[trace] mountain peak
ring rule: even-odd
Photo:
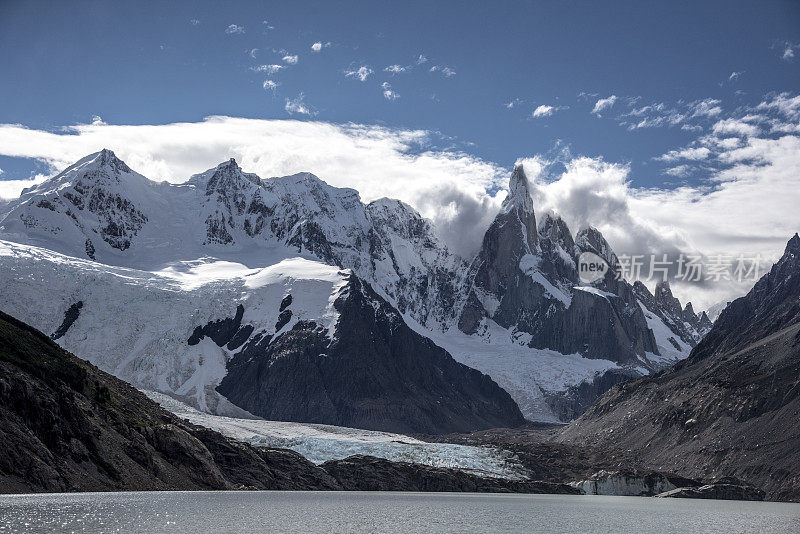
[[[796,232],[793,237],[789,240],[787,244],[784,252],[784,256],[788,254],[800,255],[800,236]]]
[[[126,164],[120,159],[116,155],[111,149],[104,148],[96,154],[94,161],[101,167],[106,167],[125,172],[130,172],[130,170]]]
[[[612,268],[618,264],[618,258],[600,230],[592,226],[587,226],[579,231],[576,235],[575,240],[576,245],[583,251],[593,252],[605,260]]]
[[[527,177],[521,164],[515,166],[509,181],[509,193],[503,203],[503,209],[508,212],[513,208],[520,208],[526,213],[533,213],[534,209],[530,189],[530,185]]]
[[[665,280],[659,281],[656,285],[654,293],[656,297],[664,297],[668,296],[671,297],[673,296],[671,290],[669,282]]]
[[[240,167],[235,159],[236,158],[230,158],[229,160],[219,164],[217,167],[219,169],[223,169],[240,170]]]

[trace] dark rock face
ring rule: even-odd
[[[248,336],[245,336],[243,331],[238,337],[236,336],[240,331],[241,322],[244,312],[244,308],[242,304],[237,305],[235,316],[232,318],[227,318],[210,322],[203,326],[195,327],[194,331],[187,341],[188,345],[196,345],[206,336],[210,337],[217,345],[221,347],[235,340],[232,338],[237,337],[236,341],[241,345]],[[248,330],[252,333],[252,327]],[[244,340],[240,339],[244,337]]]
[[[528,181],[522,166],[516,166],[510,180],[510,191],[502,206],[501,210],[486,232],[481,249],[470,268],[471,285],[466,303],[459,319],[459,329],[468,334],[476,333],[480,325],[480,320],[487,315],[494,318],[501,326],[508,327],[521,321],[534,321],[540,308],[550,306],[545,301],[542,290],[520,271],[520,262],[525,255],[529,256],[538,250],[538,237],[532,199],[530,195]],[[497,302],[495,310],[486,310],[485,300]]]
[[[800,412],[800,239],[796,234],[789,242],[783,256],[746,296],[731,303],[722,313],[710,332],[693,350],[689,358],[667,371],[615,387],[562,433],[560,440],[604,448],[620,448],[640,451],[643,461],[654,468],[668,468],[694,478],[734,476],[764,489],[769,500],[800,500],[800,427],[797,423]]]
[[[228,364],[228,373],[217,390],[239,407],[267,419],[312,422],[388,431],[437,433],[521,425],[524,421],[516,404],[506,392],[487,376],[456,362],[447,352],[409,328],[398,313],[363,281],[352,275],[347,289],[333,304],[340,315],[334,338],[328,338],[328,332],[312,322],[301,321],[275,338],[268,335],[254,334]]]
[[[685,343],[693,347],[701,340],[711,327],[711,323],[704,311],[699,317],[694,312],[690,301],[683,309],[679,300],[673,296],[669,282],[663,281],[658,283],[653,294],[638,280],[633,287],[635,295],[650,311],[654,313]]]
[[[562,421],[571,421],[583,413],[604,393],[616,385],[640,377],[634,372],[623,368],[621,369],[612,369],[594,377],[592,381],[586,381],[572,387],[564,394],[548,395],[546,400],[555,415]]]
[[[403,462],[393,462],[368,456],[356,455],[345,459],[325,462],[321,467],[339,481],[343,489],[351,491],[408,491],[518,493],[579,494],[580,491],[568,485],[549,482],[533,481],[518,481],[503,479],[486,478],[453,469],[444,469]]]
[[[240,489],[339,489],[339,484],[325,472],[292,451],[257,449],[226,438],[215,432],[180,421],[130,386],[66,352],[41,333],[0,312],[0,442],[4,445],[0,459],[0,492],[65,491]]]
[[[605,259],[610,266],[617,265],[617,258],[600,232],[593,228],[582,230],[574,241],[565,223],[558,217],[546,214],[538,231],[529,186],[522,167],[516,167],[510,181],[510,192],[496,218],[484,236],[483,245],[470,270],[468,295],[460,316],[459,329],[468,334],[478,333],[483,320],[490,318],[503,327],[531,334],[530,347],[547,348],[567,354],[578,353],[590,358],[601,358],[624,364],[640,364],[638,357],[647,352],[658,353],[654,337],[630,287],[625,281],[616,281],[611,271],[590,289],[603,291],[583,291],[576,288],[580,283],[576,267],[577,258],[583,252],[592,252]]]
[[[63,337],[72,325],[78,318],[83,305],[83,301],[79,301],[74,303],[66,310],[63,322],[61,324],[57,330],[50,337],[55,340]]]

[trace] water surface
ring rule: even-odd
[[[464,532],[595,533],[630,532],[645,534],[660,532],[685,533],[800,533],[800,504],[626,497],[497,494],[360,492],[123,492],[118,493],[46,494],[0,496],[0,532],[43,532],[66,531],[143,533],[148,532],[190,533],[205,532],[400,532],[405,533],[440,532],[451,533]]]

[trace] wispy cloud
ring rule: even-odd
[[[691,166],[686,164],[682,164],[677,166],[668,168],[663,171],[666,175],[674,177],[684,178],[690,175],[692,170]]]
[[[256,59],[258,54],[259,50],[258,48],[254,48],[249,51],[249,55],[252,59]]]
[[[287,67],[283,65],[275,64],[271,64],[269,65],[262,65],[254,67],[251,67],[251,70],[258,72],[263,72],[269,74],[274,74]]]
[[[282,59],[285,63],[293,65],[298,63],[299,58],[298,55],[285,55]]]
[[[374,71],[369,67],[364,65],[354,69],[345,71],[345,76],[358,79],[362,82],[366,81],[369,76],[372,75]]]
[[[279,84],[279,83],[272,80],[267,79],[262,84],[264,89],[272,91],[274,93],[277,88]]]
[[[552,116],[555,112],[560,111],[567,108],[567,106],[560,106],[542,105],[538,105],[533,111],[531,115],[532,118],[542,118]]]
[[[690,160],[694,161],[707,159],[711,153],[710,149],[706,147],[696,147],[694,148],[686,148],[679,150],[672,150],[662,155],[655,158],[654,159],[667,162],[671,162],[679,160]]]
[[[408,71],[410,67],[403,66],[398,64],[394,64],[384,67],[383,71],[393,74],[397,74]]]
[[[617,100],[617,95],[611,95],[611,96],[597,100],[591,112],[599,117],[602,116],[601,113],[608,109],[612,108]]]
[[[514,98],[503,105],[508,109],[513,109],[523,103],[523,100],[519,98]]]
[[[227,34],[244,34],[245,30],[243,26],[241,26],[234,24],[230,24],[225,30],[226,35]]]
[[[195,18],[191,19],[190,18],[189,22],[191,25],[196,26],[200,24],[200,20]]]
[[[265,20],[263,20],[262,23],[265,29],[265,31],[269,31],[274,29],[274,27],[269,21]]]
[[[316,52],[320,52],[323,48],[326,48],[331,46],[331,42],[326,42],[316,41],[318,42],[314,42],[311,46],[312,51]]]
[[[718,105],[722,102],[718,99],[709,98],[689,104],[693,108],[691,117],[700,117],[698,116],[713,117],[717,116],[722,112],[722,108]]]
[[[782,47],[782,52],[781,59],[785,61],[793,61],[795,54],[796,50],[800,49],[800,44],[796,44],[788,41],[785,41]]]
[[[739,119],[733,118],[728,118],[717,121],[712,128],[713,133],[717,135],[731,135],[747,137],[755,136],[760,133],[760,129],[756,126]]]
[[[448,78],[456,75],[456,71],[452,68],[448,66],[440,65],[435,65],[429,68],[429,72],[435,73],[436,72],[441,73],[443,76]]]
[[[381,86],[383,90],[382,94],[386,100],[393,101],[399,98],[401,96],[396,93],[388,82],[382,82]]]
[[[312,111],[310,107],[306,104],[304,100],[305,98],[304,93],[301,92],[295,99],[291,99],[287,98],[285,101],[285,111],[291,115],[296,113],[306,115],[316,115],[316,112]]]
[[[428,58],[423,54],[420,54],[417,59],[416,62],[418,64],[423,64],[428,62]]]
[[[735,71],[730,74],[728,81],[732,82],[738,80],[744,72],[745,71]]]

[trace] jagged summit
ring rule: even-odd
[[[515,166],[512,174],[509,180],[509,193],[503,203],[502,209],[507,212],[515,208],[519,208],[522,212],[526,213],[533,214],[534,209],[529,182],[524,170],[523,166],[520,164]]]
[[[789,254],[793,254],[795,255],[800,254],[800,236],[796,232],[793,237],[789,240],[784,251],[784,255]]]
[[[588,226],[579,231],[576,235],[575,242],[581,250],[595,253],[606,261],[612,267],[618,264],[618,258],[605,238],[599,230],[592,226]]]

